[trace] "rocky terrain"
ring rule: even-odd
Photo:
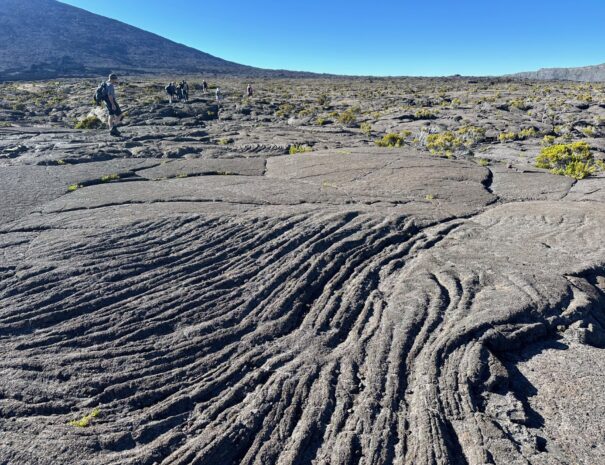
[[[544,68],[537,71],[520,73],[515,76],[526,79],[551,80],[560,80],[586,82],[605,82],[605,64],[600,65],[572,68]]]
[[[230,77],[209,82],[225,91],[221,103],[199,91],[200,76],[191,76],[191,102],[167,104],[160,79],[128,78],[117,91],[127,115],[121,138],[111,137],[102,125],[103,110],[89,104],[96,82],[68,80],[0,84],[0,463],[15,465],[171,464],[556,465],[605,463],[604,351],[605,345],[605,182],[604,173],[605,87],[599,85],[451,79],[255,80],[256,95],[242,97],[247,81]],[[561,162],[566,150],[574,151],[564,177],[535,166],[549,154]]]

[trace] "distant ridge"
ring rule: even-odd
[[[43,79],[77,76],[94,76],[111,72],[134,74],[204,73],[255,76],[303,76],[312,74],[286,71],[265,70],[230,62],[123,23],[53,0],[0,0],[0,80]]]
[[[605,82],[605,64],[600,65],[572,68],[546,68],[533,72],[524,72],[513,75],[514,77],[530,79],[545,80],[563,80],[583,82]]]

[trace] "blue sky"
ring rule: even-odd
[[[230,0],[62,0],[69,4],[122,21],[228,60],[259,67],[361,75],[496,75],[548,67],[582,66],[605,63],[605,0],[415,0],[308,0],[296,2],[285,0],[234,1]]]

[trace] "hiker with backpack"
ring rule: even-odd
[[[174,82],[170,82],[165,88],[165,90],[168,95],[169,99],[169,103],[172,104],[173,102],[174,97],[176,93],[176,88],[174,84]]]
[[[217,87],[216,90],[216,100],[219,104],[223,97],[221,91],[219,87]]]
[[[117,103],[116,96],[115,86],[119,83],[117,75],[112,73],[109,76],[108,80],[100,85],[95,92],[94,96],[94,100],[97,105],[101,105],[101,101],[105,103],[108,111],[108,127],[112,136],[121,136],[117,128],[122,118],[122,111]]]
[[[203,94],[207,94],[208,89],[208,85],[206,81],[204,79],[202,82],[202,90]]]
[[[247,97],[249,97],[249,98],[253,96],[254,90],[251,84],[248,84],[247,89]]]

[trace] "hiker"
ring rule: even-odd
[[[121,136],[117,128],[122,118],[122,112],[116,100],[116,95],[115,86],[119,83],[117,75],[112,73],[109,76],[106,86],[106,97],[105,101],[109,115],[108,118],[108,127],[112,136]]]
[[[247,89],[247,95],[248,97],[252,97],[254,92],[254,90],[251,84],[248,84]]]
[[[216,90],[216,100],[219,104],[223,97],[221,91],[219,87],[217,87]]]
[[[182,92],[185,102],[188,102],[189,98],[189,86],[188,84],[184,79],[181,84],[182,88]]]
[[[170,82],[165,88],[167,95],[168,93],[169,99],[169,103],[172,104],[173,102],[174,97],[176,93],[176,89],[174,83],[175,82]]]
[[[208,89],[208,85],[206,81],[204,79],[202,82],[202,88],[203,94],[207,94]]]
[[[176,87],[176,94],[178,101],[184,100],[183,99],[183,91],[181,83],[179,83]]]

